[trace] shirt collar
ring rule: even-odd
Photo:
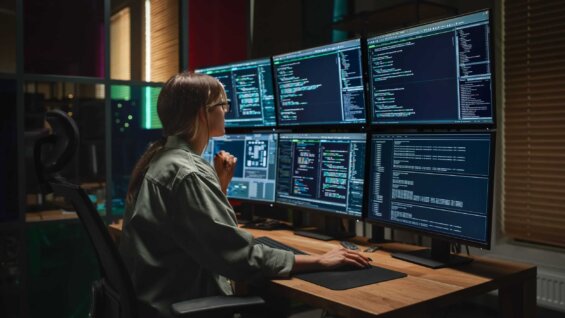
[[[165,144],[164,148],[176,148],[185,150],[190,152],[196,154],[196,153],[181,136],[168,136]]]

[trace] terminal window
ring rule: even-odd
[[[366,119],[360,40],[356,39],[297,52],[272,57],[273,59],[279,106],[279,124],[284,126],[305,124],[318,125],[339,123],[352,124],[365,123]]]
[[[490,45],[490,31],[488,10],[472,14],[379,36],[368,39],[368,58],[372,115],[372,122],[379,124],[493,124],[492,87]]]
[[[353,133],[349,134],[281,134],[279,141],[279,156],[277,174],[277,202],[320,210],[324,210],[357,217],[361,217],[363,198],[363,191],[365,156],[366,134]]]
[[[228,152],[237,158],[237,163],[233,178],[228,187],[227,192],[227,196],[231,198],[273,202],[275,197],[275,177],[277,138],[277,134],[243,134],[239,135],[227,135],[210,139],[209,143],[203,154],[204,159],[208,161],[213,165],[213,159],[216,153],[223,150]]]
[[[207,74],[217,78],[223,85],[226,92],[230,109],[225,115],[225,119],[226,127],[267,127],[276,125],[273,79],[270,59],[262,59],[234,64],[219,66],[196,70],[196,72]]]
[[[488,242],[488,233],[490,201],[491,155],[491,134],[442,134],[438,135],[380,134],[371,136],[370,196],[368,218],[375,221],[396,224],[429,232],[433,232],[483,244]]]

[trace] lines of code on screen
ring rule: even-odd
[[[276,201],[288,204],[303,206],[313,209],[324,210],[357,217],[361,217],[363,197],[363,188],[366,134],[281,134],[279,142],[279,156],[277,172],[277,192]]]
[[[372,136],[371,145],[371,155],[369,219],[398,224],[426,231],[434,232],[482,243],[486,242],[488,235],[489,200],[491,139],[489,134],[460,134],[422,135],[380,134]]]
[[[367,39],[372,116],[372,122],[379,124],[424,124],[493,123],[492,90],[489,24],[488,12],[484,11],[465,16],[425,25]]]
[[[366,119],[360,40],[358,39],[273,57],[279,106],[279,125],[321,124],[347,123],[351,124],[365,123]]]
[[[270,127],[276,125],[273,79],[270,59],[263,59],[220,66],[197,70],[197,72],[210,75],[218,79],[223,85],[230,105],[230,109],[225,115],[225,121],[226,127]]]

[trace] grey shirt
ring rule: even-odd
[[[180,137],[169,137],[165,146],[153,159],[141,185],[134,205],[128,209],[125,215],[120,247],[120,252],[130,273],[140,304],[140,317],[169,317],[171,304],[178,301],[212,295],[230,295],[232,290],[228,279],[245,281],[263,277],[287,277],[294,264],[294,255],[289,252],[252,244],[252,235],[238,228],[234,211],[220,187],[218,177],[211,165],[193,151]]]

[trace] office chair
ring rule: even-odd
[[[49,132],[39,138],[37,138],[33,144],[33,159],[36,177],[41,194],[46,194],[52,192],[49,187],[48,180],[58,177],[60,173],[72,160],[78,148],[80,138],[78,128],[74,120],[61,110],[56,109],[45,112],[45,119],[51,128],[51,132]],[[30,170],[27,174],[33,174]]]
[[[53,192],[57,195],[64,197],[74,208],[93,245],[100,268],[101,278],[92,284],[92,300],[90,314],[90,318],[138,318],[137,300],[130,276],[101,218],[84,190],[80,186],[70,183],[60,175],[60,171],[70,162],[76,151],[79,139],[78,129],[74,120],[61,110],[47,112],[46,117],[52,128],[52,133],[36,141],[34,148],[34,159],[37,176],[45,194]],[[174,315],[184,317],[199,314],[203,315],[220,313],[225,314],[233,312],[251,311],[266,303],[261,297],[212,296],[184,301],[172,304],[171,311]]]
[[[137,302],[130,276],[101,218],[86,193],[80,186],[69,183],[61,178],[54,178],[49,183],[55,194],[62,196],[72,204],[94,247],[100,267],[101,279],[93,283],[92,292],[91,317],[96,318],[102,317],[107,318],[137,318]],[[255,296],[244,297],[228,296],[213,296],[188,300],[172,304],[171,309],[172,313],[177,316],[187,317],[199,313],[210,314],[218,312],[238,312],[255,309],[266,303],[262,298]]]

